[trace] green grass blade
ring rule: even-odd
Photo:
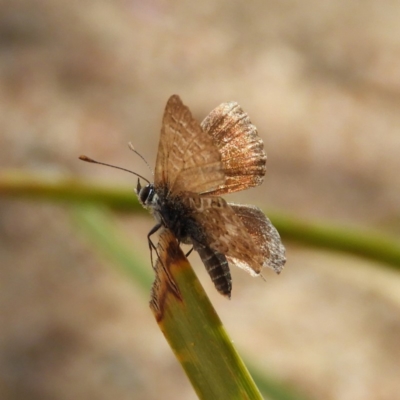
[[[246,360],[246,364],[257,386],[263,395],[268,397],[268,399],[279,400],[310,400],[310,398],[305,396],[298,391],[294,388],[284,383],[280,382],[264,373],[254,366],[250,361]]]
[[[222,347],[232,348],[231,342],[226,334],[218,317],[212,308],[190,266],[183,263],[178,265],[181,270],[177,280],[183,279],[183,286],[181,290],[186,292],[189,297],[189,306],[198,309],[185,314],[185,318],[196,319],[194,323],[179,317],[179,329],[174,321],[179,314],[177,309],[168,309],[173,312],[168,319],[160,323],[160,329],[167,335],[171,336],[172,345],[177,348],[178,360],[182,357],[178,356],[182,351],[182,341],[189,334],[201,337],[202,330],[206,329],[207,340],[202,340],[201,344],[205,346],[205,351],[198,345],[196,350],[201,350],[200,355],[196,355],[198,362],[193,357],[191,363],[182,363],[183,368],[188,368],[194,371],[189,371],[190,376],[196,376],[194,385],[198,385],[196,375],[204,376],[200,380],[207,380],[207,376],[195,371],[198,364],[206,366],[209,370],[213,372],[214,365],[218,366],[220,362],[215,362],[211,357],[215,357],[219,341],[223,341]],[[120,267],[122,271],[139,285],[145,295],[149,296],[151,284],[154,280],[154,272],[150,269],[150,260],[140,261],[135,254],[135,243],[127,243],[122,239],[123,234],[117,230],[112,222],[111,214],[106,209],[95,206],[83,205],[85,206],[74,206],[71,213],[74,224],[85,234],[99,252]],[[263,394],[274,400],[305,400],[292,390],[267,375],[263,374],[252,368],[251,373]],[[249,375],[247,371],[242,373],[243,363],[238,357],[234,348],[229,356],[224,356],[224,362],[228,362],[229,369],[233,376]],[[184,332],[188,327],[193,328],[191,333],[181,333],[181,328]],[[189,348],[191,352],[193,340],[188,339]],[[192,296],[201,298],[194,303]],[[205,319],[211,319],[211,322],[199,322]],[[219,382],[214,382],[220,392]],[[206,313],[204,318],[198,315]],[[198,391],[208,391],[205,389],[198,389]],[[138,245],[143,247],[143,242]],[[237,366],[232,371],[233,365]],[[212,365],[210,369],[209,365],[210,361]],[[248,385],[243,383],[244,388]],[[212,387],[208,390],[213,391]],[[250,383],[250,387],[254,384]]]
[[[286,215],[268,212],[268,215],[284,239],[289,239],[304,244],[332,250],[337,250],[354,254],[378,261],[398,270],[400,269],[400,241],[386,234],[358,229],[351,229],[328,222],[318,223],[305,221]],[[0,196],[56,201],[73,202],[81,204],[85,202],[101,204],[125,211],[130,210],[137,212],[145,212],[132,194],[133,190],[122,189],[75,179],[55,178],[49,178],[42,175],[34,175],[20,171],[2,171],[0,175]]]
[[[272,214],[271,219],[278,230],[282,237],[296,241],[303,244],[307,244],[312,246],[351,253],[384,263],[389,266],[400,271],[400,240],[378,232],[338,226],[330,223],[319,223],[303,221],[286,215],[278,214]]]
[[[105,205],[121,210],[135,210],[143,213],[143,208],[136,200],[133,189],[116,188],[109,185],[97,184],[79,179],[56,176],[49,176],[27,173],[23,171],[11,170],[0,172],[0,196],[6,197],[21,198],[32,200],[42,200],[69,202],[73,202],[81,204],[84,202]]]
[[[157,277],[154,286],[150,306],[163,333],[186,373],[200,399],[263,399],[247,369],[232,344],[221,322],[182,251],[173,235],[168,231],[164,231],[160,237],[157,251],[160,257],[157,262],[156,269]]]

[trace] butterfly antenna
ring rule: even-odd
[[[153,176],[154,176],[154,173],[147,161],[134,147],[130,141],[128,144],[129,149],[139,156],[145,163]]]
[[[142,176],[130,170],[124,168],[109,164],[97,161],[90,158],[84,155],[81,155],[79,158],[80,160],[96,164],[104,165],[110,167],[128,172],[135,175],[140,178],[142,179],[149,184],[151,182]]]

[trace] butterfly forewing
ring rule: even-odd
[[[248,116],[235,101],[234,102],[223,103],[212,111],[203,121],[201,124],[202,129],[212,138],[214,144],[221,155],[222,167],[226,177],[223,185],[216,189],[207,191],[208,194],[218,195],[242,190],[261,184],[266,171],[266,160],[267,158],[261,138],[258,136],[256,127],[252,124]]]
[[[168,101],[165,109],[155,169],[155,186],[167,185],[170,193],[189,192],[197,193],[215,189],[224,183],[225,177],[222,167],[220,153],[213,143],[212,138],[203,131],[199,123],[193,118],[189,109],[185,106],[177,95],[172,95]]]

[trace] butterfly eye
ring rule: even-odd
[[[154,187],[152,184],[148,184],[150,185],[147,185],[143,188],[141,188],[139,194],[139,198],[142,204],[146,205],[151,203],[153,199],[154,195]]]

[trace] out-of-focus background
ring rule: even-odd
[[[262,187],[231,196],[228,200],[253,203],[270,210],[286,212],[308,220],[326,220],[353,227],[370,228],[400,235],[400,3],[395,1],[229,1],[175,2],[152,0],[95,1],[3,0],[0,4],[0,168],[24,169],[49,176],[76,176],[98,182],[135,186],[135,179],[128,174],[80,162],[77,158],[81,153],[149,175],[142,161],[126,148],[129,140],[154,165],[163,109],[169,96],[177,92],[199,120],[221,102],[235,100],[248,112],[265,143],[268,156],[268,172]],[[148,307],[148,297],[90,246],[84,235],[71,222],[68,205],[0,199],[0,399],[193,399],[197,398],[163,338]],[[229,302],[217,294],[196,255],[190,256],[201,280],[239,351],[269,375],[315,399],[390,400],[400,397],[400,276],[381,264],[348,255],[307,248],[285,241],[288,262],[281,276],[265,271],[266,282],[250,277],[241,270],[233,271],[233,298]],[[115,215],[115,222],[150,266],[145,235],[154,223],[149,217]]]

